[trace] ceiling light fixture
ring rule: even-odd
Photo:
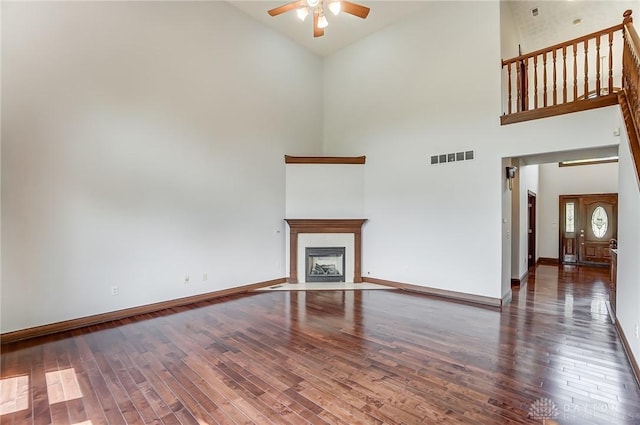
[[[325,28],[328,26],[328,22],[325,16],[323,11],[320,11],[319,18],[318,17],[317,27],[320,28],[324,29]]]
[[[309,14],[313,13],[313,33],[314,37],[319,37],[324,35],[324,30],[329,24],[324,12],[328,8],[334,16],[343,12],[363,19],[367,17],[370,11],[370,8],[345,0],[297,0],[275,8],[268,11],[269,15],[274,17],[294,9],[296,9],[297,17],[303,22]]]
[[[337,16],[340,13],[341,9],[341,1],[333,0],[331,0],[328,5],[329,10],[335,15]]]
[[[304,21],[308,15],[309,14],[309,10],[308,7],[304,6],[302,7],[301,7],[296,10],[297,16],[301,21]]]

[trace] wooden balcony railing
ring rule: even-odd
[[[562,43],[502,61],[503,75],[505,85],[504,114],[501,118],[501,124],[507,124],[618,104],[616,92],[620,90],[622,83],[622,59],[624,22],[621,24]],[[626,11],[624,19],[630,19],[631,11]]]
[[[623,62],[622,81],[622,91],[618,92],[619,101],[622,111],[629,138],[630,148],[635,166],[637,182],[640,186],[640,38],[634,28],[631,16],[631,11],[627,11],[623,22],[624,30]]]
[[[502,65],[506,87],[505,100],[506,110],[501,118],[502,125],[619,104],[621,108],[626,127],[637,180],[640,188],[640,37],[634,28],[631,9],[623,13],[623,22],[619,25],[524,55],[502,61]]]

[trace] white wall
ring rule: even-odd
[[[529,191],[536,195],[536,202],[539,198],[539,165],[521,165],[518,170],[519,176],[519,196],[518,201],[519,207],[518,211],[519,217],[517,232],[514,230],[514,237],[517,237],[519,247],[518,252],[517,263],[512,265],[512,277],[520,279],[525,275],[528,270],[528,232],[529,226],[528,203],[528,197]],[[536,253],[533,254],[537,260],[539,233],[539,229],[536,236]],[[539,218],[537,213],[536,218],[536,226],[539,222]],[[540,205],[536,205],[538,211]]]
[[[506,60],[519,55],[519,50],[518,48],[521,43],[521,37],[515,22],[510,4],[510,2],[506,0],[500,0],[500,24],[501,46],[501,59]],[[508,93],[506,88],[508,87],[508,75],[505,69],[502,73],[502,111],[506,111],[508,108]]]
[[[501,0],[500,3],[500,20],[501,50],[501,59],[509,59],[519,55],[519,51],[518,47],[521,42],[521,36],[516,25],[516,19],[515,21],[509,1]]]
[[[559,248],[559,195],[582,194],[618,193],[618,163],[613,163],[566,167],[559,167],[558,163],[540,164],[540,195],[538,199],[539,223],[539,256],[547,258],[558,258]]]
[[[5,2],[2,6],[2,332],[272,279],[284,276],[285,171],[283,154],[321,153],[321,63],[321,59],[222,2],[69,2],[43,3]],[[112,285],[119,285],[120,295],[110,296]],[[303,99],[305,114],[299,114]],[[192,282],[183,283],[188,273]]]
[[[640,192],[629,148],[628,136],[623,125],[619,150],[619,196],[618,223],[620,231],[618,237],[618,262],[616,314],[620,324],[630,345],[636,361],[640,361],[640,340],[635,332],[640,323],[640,261],[637,261],[640,257]]]
[[[320,60],[223,3],[3,3],[2,104],[2,332],[284,276],[284,243],[285,185],[283,154],[368,155],[363,178],[364,218],[370,219],[363,231],[363,271],[373,277],[498,298],[504,295],[506,260],[502,255],[504,175],[502,158],[616,144],[610,130],[620,126],[617,106],[500,127],[500,17],[499,2],[430,2],[426,10]],[[435,166],[428,165],[430,155],[475,149],[476,160]],[[108,296],[112,284],[120,285],[120,296]],[[193,278],[189,286],[182,283],[186,272]],[[198,282],[202,272],[210,274],[208,282]]]
[[[328,155],[367,155],[365,174],[365,216],[369,221],[363,232],[363,274],[378,278],[497,298],[502,296],[502,193],[503,171],[501,158],[535,153],[615,144],[609,129],[619,125],[615,109],[609,108],[501,127],[499,121],[501,106],[500,75],[496,67],[500,62],[500,13],[498,2],[430,2],[425,11],[362,40],[326,58],[324,77],[324,153]],[[435,166],[429,165],[430,155],[471,149],[476,151],[476,160]],[[432,34],[446,34],[447,43]]]
[[[363,218],[364,212],[364,171],[365,165],[347,164],[286,164],[286,218],[316,219],[318,218],[331,219]]]
[[[501,295],[503,298],[511,293],[512,235],[512,207],[513,185],[509,187],[509,181],[506,177],[506,171],[503,175],[502,188],[502,210],[501,214],[502,220],[502,267],[501,274],[502,278]],[[511,158],[504,158],[502,161],[502,169],[505,170],[507,166],[513,166]]]

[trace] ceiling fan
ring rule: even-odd
[[[314,37],[319,37],[324,35],[324,28],[329,25],[324,13],[324,3],[327,3],[327,7],[334,15],[338,15],[341,11],[363,19],[367,17],[370,11],[370,8],[347,1],[341,0],[296,0],[296,1],[277,7],[268,11],[269,15],[274,17],[294,9],[296,9],[297,15],[300,20],[304,21],[310,12],[313,13],[313,33]]]

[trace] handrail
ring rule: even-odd
[[[618,99],[615,93],[622,86],[621,79],[620,59],[622,47],[620,41],[625,30],[626,23],[631,20],[631,11],[626,11],[623,23],[519,56],[501,61],[506,89],[504,102],[505,110],[502,119],[503,123],[554,115],[616,104]],[[521,114],[519,118],[509,117],[513,114]],[[542,113],[532,113],[532,111],[542,111]]]
[[[562,48],[562,47],[571,45],[575,43],[579,43],[597,37],[598,35],[602,35],[621,30],[623,29],[623,24],[619,24],[609,28],[591,33],[584,36],[578,37],[571,40],[560,43],[547,47],[506,60],[502,60],[502,64],[503,66],[508,64],[543,54],[546,52],[548,53],[553,50],[557,50]]]
[[[620,98],[620,102],[629,138],[630,149],[635,167],[636,175],[639,186],[640,184],[640,53],[640,38],[632,24],[631,11],[625,12],[624,29],[623,63],[622,80],[623,94]]]

